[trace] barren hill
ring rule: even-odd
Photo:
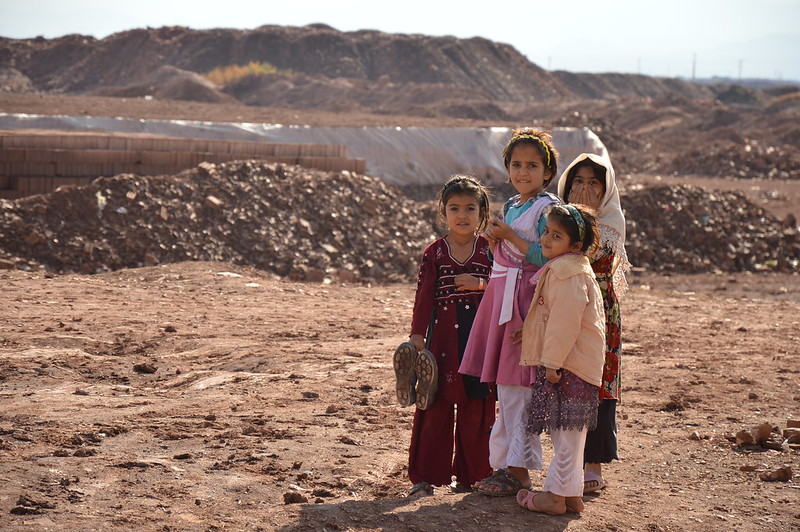
[[[273,93],[278,79],[290,86],[325,84],[331,80],[349,80],[339,88],[351,90],[353,98],[361,91],[372,93],[373,101],[386,89],[383,99],[390,99],[399,87],[413,87],[420,104],[426,99],[498,102],[530,102],[569,98],[614,99],[626,96],[652,97],[673,94],[686,97],[714,97],[719,89],[678,80],[619,74],[590,76],[561,72],[549,72],[529,61],[512,46],[479,38],[464,39],[420,35],[390,34],[369,30],[341,32],[322,24],[301,27],[263,26],[253,30],[214,29],[194,30],[183,27],[164,27],[156,29],[138,29],[117,33],[101,40],[81,35],[69,35],[56,39],[0,40],[0,67],[19,72],[18,86],[48,92],[85,94],[140,85],[155,72],[164,67],[201,74],[219,67],[267,62],[283,73],[248,81],[228,89],[244,102],[258,104],[276,104],[275,98],[267,103],[265,92]],[[361,104],[370,106],[363,94]],[[312,99],[305,99],[305,105],[313,105]]]
[[[253,30],[218,29],[197,30],[181,27],[129,30],[101,39],[72,34],[56,39],[0,40],[0,111],[29,112],[38,106],[49,113],[61,106],[51,100],[31,104],[26,95],[125,98],[109,105],[93,99],[79,114],[152,115],[155,101],[182,101],[213,104],[219,109],[166,105],[160,117],[207,120],[214,114],[226,120],[285,120],[312,125],[328,112],[330,123],[356,125],[512,125],[571,126],[592,128],[610,149],[620,172],[796,180],[800,175],[800,154],[795,150],[800,137],[800,93],[796,85],[759,90],[728,84],[706,85],[674,79],[625,74],[586,74],[545,70],[532,63],[511,46],[479,38],[465,39],[384,33],[368,30],[343,33],[323,24],[300,27],[263,26]],[[278,69],[272,74],[248,76],[218,87],[202,76],[214,68],[266,62]],[[146,107],[139,104],[145,96],[149,102]]]

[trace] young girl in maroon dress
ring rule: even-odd
[[[416,404],[409,455],[408,473],[412,486],[409,496],[433,494],[434,486],[450,485],[454,474],[457,489],[465,489],[491,473],[488,460],[488,438],[495,416],[495,399],[488,386],[477,379],[459,374],[458,370],[469,333],[491,269],[488,241],[477,233],[486,227],[490,203],[485,188],[474,178],[457,174],[445,184],[438,195],[440,220],[446,223],[448,234],[432,242],[424,251],[420,267],[409,342],[400,345],[394,355],[398,400],[403,405]]]

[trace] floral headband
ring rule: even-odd
[[[585,222],[583,218],[579,212],[572,204],[567,204],[562,206],[569,212],[572,217],[576,222],[579,230],[579,237],[581,242],[583,242],[585,236],[586,226]]]
[[[539,142],[543,147],[546,153],[547,158],[546,161],[546,166],[550,166],[551,156],[550,150],[546,143],[538,136],[529,134],[520,134],[513,137],[509,142],[509,145],[519,139],[533,139]]]

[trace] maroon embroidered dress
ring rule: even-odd
[[[487,280],[491,269],[491,262],[488,256],[488,241],[481,236],[476,236],[472,254],[463,264],[452,258],[446,239],[442,237],[430,244],[424,251],[420,268],[412,321],[411,334],[420,334],[427,337],[427,347],[436,358],[439,371],[438,389],[435,400],[443,400],[452,404],[462,402],[470,396],[477,398],[488,395],[477,389],[468,394],[465,385],[470,388],[482,388],[479,384],[464,378],[458,371],[466,343],[483,291],[457,291],[454,281],[456,275],[465,273]]]
[[[452,257],[447,241],[443,237],[429,245],[424,252],[420,268],[412,321],[411,334],[426,335],[427,346],[436,359],[439,374],[438,387],[434,400],[426,410],[415,409],[409,453],[408,476],[411,483],[427,482],[435,486],[450,485],[453,474],[463,486],[470,486],[491,474],[488,444],[490,430],[495,419],[495,400],[488,387],[477,378],[458,374],[459,365],[482,293],[481,291],[456,291],[454,280],[456,275],[465,273],[487,280],[491,267],[488,255],[488,242],[479,235],[475,240],[471,256],[462,264]]]

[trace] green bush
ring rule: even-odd
[[[260,62],[252,61],[245,65],[231,65],[222,67],[218,67],[205,74],[205,77],[219,86],[223,87],[229,84],[234,83],[247,76],[257,76],[278,73],[278,69],[266,62]]]

